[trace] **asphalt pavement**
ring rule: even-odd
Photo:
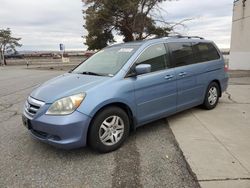
[[[69,151],[65,150],[61,150],[45,144],[31,138],[27,130],[22,124],[21,119],[22,107],[25,100],[34,87],[55,76],[62,74],[64,72],[56,71],[27,70],[25,68],[12,66],[14,67],[0,67],[0,172],[0,187],[105,187],[162,187],[177,188],[181,187],[190,188],[200,187],[196,180],[184,158],[182,153],[168,124],[167,120],[163,119],[141,127],[136,132],[131,134],[122,148],[114,152],[106,154],[97,154],[87,147]]]

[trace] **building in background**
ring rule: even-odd
[[[233,17],[232,32],[231,41],[230,58],[229,63],[230,69],[237,70],[250,70],[250,0],[234,0]]]

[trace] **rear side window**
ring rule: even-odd
[[[215,60],[220,58],[220,56],[217,50],[212,43],[194,43],[193,46],[195,54],[197,61],[198,62],[202,62]]]
[[[151,66],[151,72],[162,70],[166,68],[166,50],[164,44],[158,44],[151,46],[146,49],[139,57],[136,62],[137,66],[139,64],[150,64]]]
[[[168,43],[168,45],[172,53],[172,63],[173,63],[175,67],[183,66],[191,64],[193,64],[195,61],[194,57],[191,43]]]

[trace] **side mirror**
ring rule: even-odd
[[[136,74],[139,75],[151,72],[151,65],[149,64],[140,64],[136,66],[135,69]]]

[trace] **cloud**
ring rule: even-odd
[[[177,22],[188,18],[192,18],[192,21],[185,22],[186,28],[180,27],[177,28],[177,32],[180,32],[181,34],[188,35],[201,36],[214,41],[221,48],[229,48],[230,46],[231,31],[232,15],[233,5],[233,1],[224,0],[216,1],[216,3],[209,0],[202,0],[204,1],[196,0],[180,0],[178,1],[164,2],[162,8],[162,14],[164,18],[168,21],[172,21]]]
[[[81,0],[21,0],[1,0],[0,11],[0,28],[11,28],[15,36],[22,38],[23,45],[22,50],[55,50],[59,49],[59,43],[64,43],[67,49],[87,49],[83,44],[83,39],[80,37],[87,34],[83,27],[83,21],[82,10],[83,6]],[[195,18],[191,21],[186,23],[187,28],[177,28],[178,31],[184,34],[197,35],[213,40],[221,47],[229,47],[230,43],[231,22],[232,8],[232,1],[222,0],[214,2],[209,0],[181,0],[177,1],[165,2],[161,4],[163,17],[167,20],[173,22],[177,22],[186,18]],[[119,41],[123,38],[119,36],[115,38]]]
[[[82,4],[80,0],[45,0],[41,1],[35,0],[10,0],[1,0],[0,13],[0,24],[1,28],[6,28],[8,27],[12,29],[14,35],[22,38],[23,47],[20,49],[27,50],[52,50],[59,49],[59,43],[64,43],[68,49],[79,49],[86,48],[83,44],[81,36],[84,35],[83,25],[82,8]]]

